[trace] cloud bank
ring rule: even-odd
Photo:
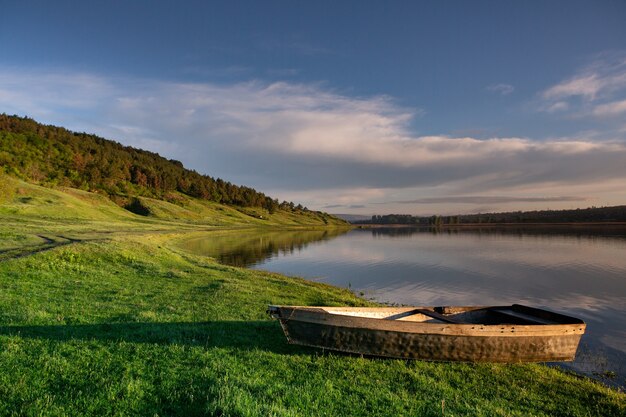
[[[585,201],[590,191],[626,186],[626,143],[621,137],[601,142],[581,137],[536,140],[520,137],[495,137],[484,139],[443,135],[416,135],[409,125],[423,114],[423,110],[402,108],[387,96],[352,97],[319,84],[269,83],[258,81],[231,84],[183,83],[98,76],[94,74],[55,72],[32,72],[0,68],[0,111],[30,116],[41,121],[99,134],[126,144],[151,150],[182,161],[188,166],[201,172],[258,188],[279,197],[303,202],[313,208],[341,205],[360,209],[371,203],[385,201],[419,204],[452,203],[479,204],[568,202]],[[592,101],[621,87],[620,66],[606,76],[581,75],[546,90],[542,96],[554,106],[577,95]],[[622,112],[623,102],[601,104],[595,107],[597,112],[610,115]],[[493,194],[523,193],[524,197],[453,197],[468,193]],[[409,195],[424,195],[430,196],[411,200]],[[564,192],[570,197],[557,197]]]
[[[496,204],[509,203],[530,202],[534,203],[537,202],[543,203],[548,202],[573,202],[586,201],[587,199],[583,197],[568,196],[552,197],[522,197],[500,196],[450,196],[446,197],[421,198],[405,201],[397,201],[394,203],[407,204],[469,204]]]

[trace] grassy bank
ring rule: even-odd
[[[278,324],[265,315],[266,304],[360,305],[367,303],[346,290],[270,273],[224,266],[204,257],[193,255],[180,249],[176,242],[199,228],[209,230],[216,225],[183,223],[118,215],[119,211],[106,218],[75,218],[58,208],[65,200],[50,203],[26,192],[0,207],[0,415],[166,415],[263,416],[422,415],[429,416],[476,415],[617,416],[626,414],[625,395],[591,381],[540,365],[457,364],[362,358],[287,345]],[[17,198],[30,197],[31,213],[16,210]],[[99,205],[90,203],[84,210],[103,211]]]
[[[108,230],[119,226],[129,230],[149,229],[194,230],[201,228],[220,226],[268,228],[277,226],[284,227],[327,227],[331,226],[346,227],[348,223],[324,213],[306,211],[287,211],[278,209],[271,213],[266,209],[250,207],[235,207],[197,199],[178,193],[176,203],[144,197],[136,197],[142,207],[147,210],[148,215],[138,215],[117,205],[104,195],[70,188],[61,187],[53,189],[28,183],[4,174],[0,170],[0,216],[6,216],[15,220],[24,219],[26,223],[46,221],[63,222],[71,221],[70,228],[74,224],[92,224]]]

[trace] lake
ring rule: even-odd
[[[218,259],[221,263],[273,271],[348,288],[365,297],[386,303],[416,305],[497,305],[518,303],[551,309],[583,319],[587,324],[587,332],[583,338],[575,366],[579,371],[599,373],[623,381],[626,363],[626,228],[615,226],[587,226],[519,227],[503,227],[465,228],[436,230],[399,227],[326,231],[317,230],[305,231],[260,232],[243,231],[193,239],[184,244],[188,250]]]

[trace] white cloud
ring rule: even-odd
[[[606,80],[602,80],[598,74],[592,73],[593,74],[578,75],[573,78],[558,84],[544,91],[543,97],[547,99],[559,99],[568,98],[574,96],[581,96],[592,101],[607,82]]]
[[[4,109],[15,109],[26,114],[48,116],[52,115],[56,110],[69,109],[94,108],[98,106],[99,98],[107,96],[111,86],[105,78],[83,73],[74,73],[69,76],[62,73],[39,73],[24,71],[0,71],[0,102]]]
[[[314,205],[323,206],[335,205],[339,207],[353,207],[359,205],[366,209],[368,203],[374,200],[380,200],[386,198],[388,190],[380,188],[360,187],[351,187],[347,188],[314,188],[303,190],[291,190],[287,191],[279,189],[267,189],[268,194],[275,196],[280,200],[291,200],[301,202],[306,206],[310,207]]]
[[[626,100],[620,100],[622,101],[617,101],[604,104],[596,106],[593,110],[593,114],[596,116],[605,117],[616,116],[621,114],[626,113]]]
[[[582,97],[587,100],[595,100],[601,97],[626,88],[626,59],[622,56],[601,59],[588,66],[569,79],[564,81],[549,88],[542,93],[543,97],[548,100],[557,99],[566,99],[577,96]]]
[[[487,87],[487,90],[498,93],[502,95],[506,95],[511,94],[515,89],[513,85],[501,83],[499,84],[493,84]]]
[[[407,204],[495,204],[518,203],[522,202],[531,203],[560,202],[586,201],[587,199],[583,197],[565,196],[543,197],[513,196],[505,196],[498,195],[494,196],[458,196],[432,197],[420,198],[411,200],[398,201],[394,203]]]
[[[550,113],[554,113],[564,111],[568,109],[570,105],[566,102],[562,101],[558,101],[546,107],[546,111]]]
[[[550,113],[563,113],[569,111],[570,116],[581,117],[585,116],[600,117],[611,116],[622,112],[623,101],[614,99],[624,98],[626,88],[626,58],[622,55],[605,55],[588,66],[580,70],[572,77],[548,88],[541,93],[541,99],[540,110]]]

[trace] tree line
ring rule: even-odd
[[[181,162],[164,158],[155,153],[128,146],[90,134],[73,132],[64,128],[40,124],[30,118],[0,114],[0,168],[8,174],[33,182],[50,186],[66,186],[94,192],[103,192],[110,196],[144,196],[176,202],[177,192],[201,199],[242,207],[262,207],[272,213],[278,209],[290,211],[309,211],[306,207],[285,201],[280,202],[250,187],[236,185],[218,178],[213,178],[185,168]]]
[[[403,214],[374,215],[371,219],[353,222],[359,224],[395,224],[425,226],[435,226],[469,224],[492,224],[515,223],[570,223],[593,222],[626,222],[626,205],[622,206],[600,207],[593,207],[582,209],[556,210],[524,211],[470,214],[466,215],[442,216],[437,215],[429,216],[415,216]]]

